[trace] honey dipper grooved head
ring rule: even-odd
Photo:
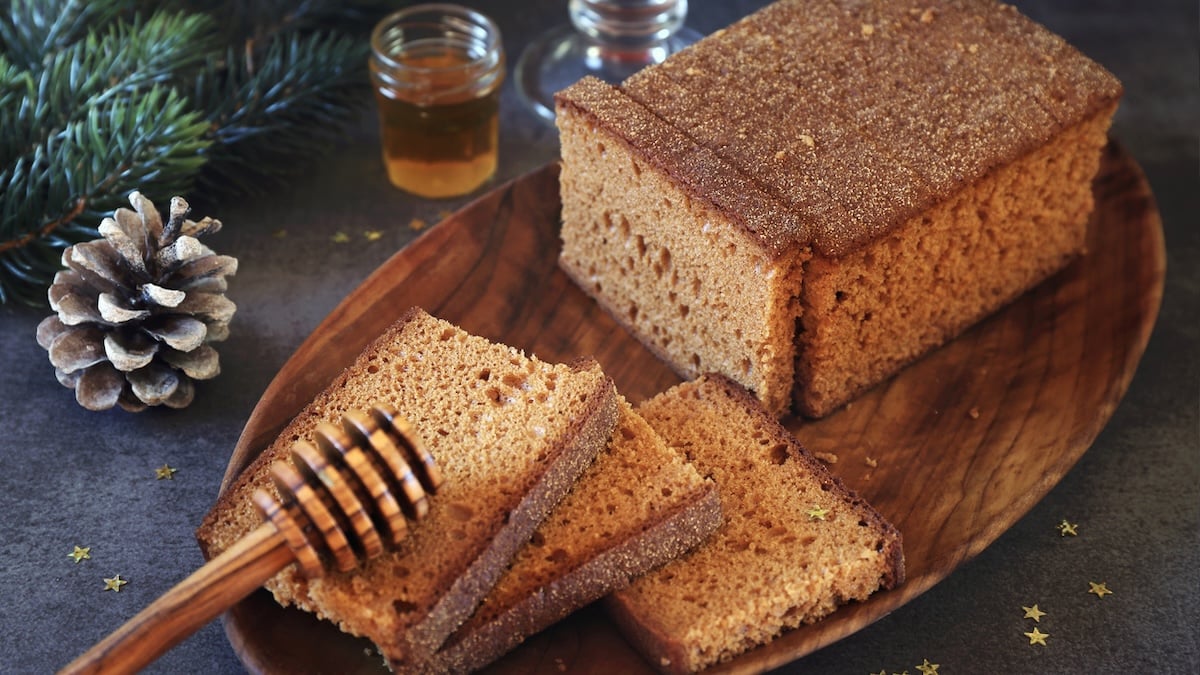
[[[375,405],[370,412],[350,411],[343,416],[341,426],[325,423],[317,427],[313,444],[302,439],[293,445],[290,461],[277,461],[270,470],[278,498],[263,490],[256,492],[253,500],[265,519],[272,523],[293,553],[305,576],[319,577],[329,564],[343,572],[401,542],[408,532],[407,518],[421,519],[429,512],[427,495],[436,491],[443,479],[439,467],[409,423],[390,405]]]

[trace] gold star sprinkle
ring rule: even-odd
[[[110,590],[114,592],[119,592],[123,586],[129,582],[121,578],[119,574],[118,574],[111,578],[104,578],[105,586],[103,590],[106,591]]]
[[[164,465],[155,469],[156,475],[156,480],[173,480],[173,476],[178,470],[178,469],[171,467],[167,464]]]
[[[364,237],[369,241],[377,241],[383,237],[383,232],[378,230],[369,230],[364,232]]]
[[[411,230],[416,231],[421,231],[427,227],[427,223],[423,219],[414,217],[410,221],[408,226]]]
[[[339,244],[346,243],[350,241],[350,237],[344,232],[341,231],[337,232],[331,237],[331,242]]]
[[[930,663],[927,659],[923,659],[923,664],[915,667],[924,675],[936,675],[940,664]]]
[[[1047,633],[1042,633],[1036,626],[1032,632],[1027,632],[1023,634],[1028,637],[1031,645],[1036,644],[1040,644],[1046,647],[1046,639],[1050,635]]]
[[[74,562],[78,564],[81,560],[90,559],[90,547],[82,547],[76,545],[71,553],[67,554],[67,557],[72,558]]]
[[[282,239],[286,238],[287,234],[286,229],[276,229],[272,234],[273,238]]]
[[[1064,519],[1060,524],[1056,526],[1060,533],[1060,535],[1064,537],[1068,535],[1077,536],[1076,527],[1077,529],[1078,524],[1073,524]]]
[[[1036,622],[1040,622],[1040,618],[1046,614],[1045,612],[1039,609],[1037,604],[1035,604],[1031,607],[1021,606],[1025,613],[1023,618],[1034,620]]]
[[[814,507],[807,512],[807,514],[811,520],[819,520],[823,521],[826,520],[826,515],[828,514],[828,510],[815,505]]]
[[[870,675],[887,675],[887,674],[886,670],[882,670],[878,672],[880,673],[870,673]]]
[[[1101,598],[1108,594],[1112,594],[1114,592],[1107,588],[1106,583],[1089,582],[1090,587],[1088,593],[1094,594]]]

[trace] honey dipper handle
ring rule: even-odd
[[[294,556],[272,525],[267,524],[259,527],[188,577],[128,621],[117,630],[65,667],[59,674],[92,673],[132,673],[136,672],[259,587],[278,571],[294,560]]]

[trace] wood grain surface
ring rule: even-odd
[[[1087,255],[963,335],[821,421],[786,419],[785,424],[811,450],[837,459],[830,468],[894,523],[904,535],[908,579],[901,587],[844,607],[823,622],[794,630],[714,671],[757,672],[789,662],[862,628],[925,591],[989,545],[1053,487],[1093,442],[1124,394],[1151,333],[1161,298],[1165,268],[1164,240],[1157,208],[1141,169],[1117,144],[1107,147],[1095,185],[1096,209],[1090,225]],[[294,414],[409,306],[417,305],[476,334],[517,346],[551,361],[593,354],[634,404],[680,381],[676,375],[637,343],[557,269],[559,192],[556,166],[548,166],[488,194],[442,222],[384,264],[326,318],[283,367],[254,410],[232,456],[222,489],[267,445]],[[382,663],[369,646],[304,613],[280,608],[264,593],[257,593],[226,615],[226,632],[247,668],[255,672],[382,672]],[[495,672],[651,672],[600,611],[591,606],[536,636],[492,667]]]

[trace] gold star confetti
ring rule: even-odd
[[[378,230],[369,230],[364,232],[364,237],[369,241],[377,241],[383,237],[383,232]]]
[[[1025,613],[1023,618],[1034,620],[1036,622],[1040,622],[1040,618],[1046,615],[1045,611],[1040,610],[1037,604],[1030,607],[1021,606]]]
[[[1047,633],[1042,633],[1037,626],[1035,627],[1032,632],[1027,632],[1023,634],[1028,637],[1031,645],[1036,644],[1040,644],[1046,647],[1046,639],[1050,635]]]
[[[287,234],[287,229],[276,229],[272,234],[273,238],[282,239],[286,238]]]
[[[347,243],[350,241],[350,237],[345,232],[339,231],[334,234],[331,238],[331,241],[338,244]]]
[[[828,514],[828,510],[818,506],[815,506],[807,512],[807,514],[811,520],[819,520],[823,521],[826,520],[826,515]]]
[[[931,663],[927,659],[923,659],[923,664],[915,667],[924,675],[936,675],[941,664]]]
[[[171,467],[167,464],[164,465],[155,469],[157,480],[173,480],[174,475],[178,470],[178,469]]]
[[[414,217],[410,221],[408,226],[411,230],[416,231],[421,231],[427,227],[427,223],[423,219]]]
[[[1073,524],[1064,519],[1056,528],[1060,531],[1060,535],[1064,537],[1068,535],[1073,536],[1077,536],[1077,532],[1076,529],[1078,525],[1077,523]]]
[[[90,547],[82,547],[76,545],[71,553],[67,554],[67,557],[72,558],[74,562],[78,564],[81,560],[90,559]]]
[[[104,578],[105,586],[103,590],[106,591],[110,590],[114,592],[119,592],[123,586],[129,582],[121,578],[122,577],[118,574],[111,578]]]
[[[1090,587],[1088,593],[1094,594],[1101,598],[1108,594],[1112,594],[1114,592],[1108,589],[1105,582],[1099,583],[1093,582],[1089,582]]]
[[[887,674],[886,670],[882,670],[877,673],[870,673],[870,675],[887,675]]]

